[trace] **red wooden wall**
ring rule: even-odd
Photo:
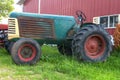
[[[38,13],[38,0],[26,0],[24,4],[23,11],[25,12]]]
[[[93,17],[97,16],[108,15],[112,14],[116,14],[120,13],[120,9],[119,4],[120,6],[120,0],[41,0],[41,11],[40,9],[41,13],[59,14],[66,15],[71,15],[75,16],[75,11],[77,10],[81,10],[86,14],[87,18],[87,22],[91,22],[93,18]]]
[[[87,18],[87,22],[92,22],[93,17],[98,16],[109,15],[114,14],[118,14],[120,13],[120,9],[119,4],[120,6],[120,0],[40,0],[40,10],[41,13],[52,14],[68,15],[76,16],[75,13],[76,10],[81,10],[86,14]],[[39,1],[37,0],[26,0],[26,3],[25,1],[23,11],[26,12],[38,13],[38,3]]]
[[[71,15],[76,17],[75,12],[77,10],[81,10],[86,14],[87,20],[86,22],[91,22],[93,21],[93,17],[100,16],[109,15],[116,14],[120,14],[120,9],[119,4],[120,6],[120,0],[40,0],[40,9],[40,13],[52,14],[67,15]],[[25,4],[24,5],[24,10],[22,11],[27,12],[38,13],[38,3],[39,1],[37,0],[26,0]],[[113,34],[114,30],[115,29],[108,29],[107,31],[111,34]]]

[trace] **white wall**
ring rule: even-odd
[[[23,11],[23,5],[19,5],[16,3],[20,0],[14,0],[14,11],[21,12]]]

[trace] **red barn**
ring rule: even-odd
[[[115,26],[115,24],[119,23],[120,22],[119,18],[120,10],[119,4],[120,6],[120,0],[21,0],[17,3],[25,5],[24,6],[23,9],[24,12],[41,13],[52,14],[67,15],[71,15],[76,17],[75,11],[78,10],[80,10],[84,12],[87,18],[87,21],[85,22],[91,22],[103,24],[103,22],[106,22],[104,26],[105,26],[105,27],[111,35],[112,34],[113,34]]]

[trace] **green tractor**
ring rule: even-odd
[[[41,53],[41,47],[44,43],[47,44],[56,44],[58,49],[61,54],[67,55],[71,55],[75,57],[79,60],[83,59],[82,60],[90,62],[96,62],[105,61],[106,59],[110,54],[110,52],[112,48],[111,40],[109,34],[105,31],[103,27],[99,25],[91,23],[82,23],[84,22],[86,17],[85,16],[82,12],[78,10],[76,13],[78,17],[78,19],[80,23],[79,24],[73,16],[54,15],[48,14],[43,14],[27,13],[23,13],[13,12],[8,16],[10,17],[8,21],[8,35],[6,39],[5,37],[5,45],[6,49],[11,55],[14,62],[19,65],[24,64],[30,64],[28,65],[34,64],[40,59]]]

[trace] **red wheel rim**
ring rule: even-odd
[[[85,40],[85,44],[84,48],[85,46],[85,51],[87,56],[93,59],[95,59],[99,57],[104,54],[105,46],[106,44],[102,36],[98,35],[93,35],[89,37],[88,37],[86,41]]]
[[[18,50],[18,55],[21,60],[25,62],[27,62],[33,60],[36,55],[36,48],[30,44],[25,44],[21,46],[20,47]]]

